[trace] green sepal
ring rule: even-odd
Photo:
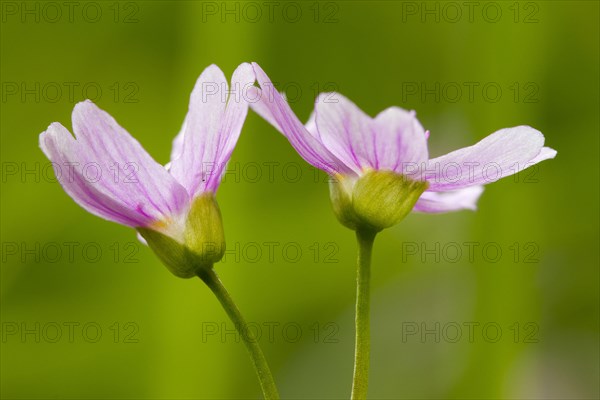
[[[196,198],[190,208],[186,222],[183,244],[169,236],[150,228],[136,228],[158,257],[173,274],[182,278],[190,278],[195,276],[204,269],[211,269],[214,263],[221,260],[225,251],[225,241],[221,215],[218,205],[212,193],[207,193]]]
[[[357,223],[359,219],[352,204],[352,186],[353,182],[349,182],[349,178],[339,176],[330,180],[330,197],[334,212],[339,222],[345,226],[353,230],[357,230]]]
[[[175,275],[182,278],[190,278],[195,276],[198,267],[202,268],[197,256],[183,244],[175,240],[170,237],[152,229],[146,228],[137,228],[138,231],[148,244],[148,245],[170,271]]]
[[[196,253],[201,255],[204,261],[213,264],[221,260],[225,252],[225,238],[220,209],[213,194],[207,193],[196,198],[192,204],[186,223],[185,240],[186,246]]]
[[[343,177],[332,183],[330,193],[335,214],[340,222],[351,229],[377,232],[397,224],[410,213],[418,199],[428,186],[427,182],[413,180],[403,175],[390,171],[381,170],[377,171],[373,170],[366,173],[354,182],[346,180],[351,179]]]

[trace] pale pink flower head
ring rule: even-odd
[[[176,275],[186,277],[195,275],[188,265],[179,265],[190,262],[190,254],[200,252],[199,247],[208,242],[223,241],[220,213],[214,195],[220,183],[223,171],[239,137],[248,109],[247,97],[240,94],[243,89],[253,85],[255,78],[251,64],[243,63],[233,72],[231,92],[223,72],[215,65],[208,66],[199,77],[190,97],[189,109],[181,131],[174,140],[170,163],[168,168],[155,161],[134,138],[107,113],[88,100],[77,104],[72,114],[74,136],[59,122],[52,123],[39,137],[40,147],[53,164],[59,182],[72,199],[90,213],[111,221],[137,229],[152,248]],[[204,260],[212,265],[215,259]]]
[[[430,159],[428,149],[428,133],[417,119],[415,112],[396,107],[387,108],[373,118],[365,113],[347,98],[337,93],[323,93],[316,99],[314,111],[306,124],[302,123],[262,69],[253,62],[259,88],[253,88],[250,107],[286,136],[299,155],[312,165],[323,170],[335,178],[331,188],[334,209],[341,222],[356,230],[358,224],[377,231],[395,224],[412,210],[429,213],[474,209],[485,185],[517,172],[541,161],[555,157],[556,151],[544,145],[544,135],[528,125],[502,129],[488,136],[472,146],[457,150],[440,157]]]

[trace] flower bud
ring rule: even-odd
[[[147,242],[149,246],[174,275],[183,278],[190,278],[196,276],[199,270],[205,268],[212,268],[213,264],[221,260],[225,251],[225,239],[220,210],[212,193],[206,193],[193,200],[185,224],[185,228],[183,236],[183,243],[169,236],[150,228],[138,228],[139,232]]]
[[[330,195],[334,211],[339,221],[345,226],[354,230],[368,230],[377,232],[397,224],[410,212],[421,195],[426,190],[428,183],[421,181],[412,180],[405,176],[391,171],[379,170],[372,170],[357,178],[345,176],[338,176],[336,180],[330,183]]]

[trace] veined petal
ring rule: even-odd
[[[305,127],[310,134],[314,137],[320,140],[319,134],[318,131],[316,124],[316,114],[314,109],[310,114],[309,118],[305,124]]]
[[[180,135],[183,135],[183,144],[181,148],[179,157],[171,160],[170,172],[173,177],[185,187],[190,197],[194,197],[196,193],[204,190],[211,169],[214,156],[218,147],[219,138],[218,137],[225,112],[227,100],[228,84],[223,72],[215,65],[211,65],[202,72],[195,85],[190,97],[189,109],[185,118],[184,127]],[[204,157],[208,154],[212,155],[209,160]]]
[[[250,108],[264,119],[281,133],[283,133],[283,130],[271,112],[271,108],[268,101],[264,101],[268,95],[263,93],[259,87],[254,86],[249,88]]]
[[[303,159],[312,165],[327,172],[331,175],[338,173],[343,174],[353,174],[353,169],[338,158],[308,131],[293,112],[283,97],[276,89],[267,75],[257,64],[253,63],[254,70],[261,89],[259,93],[250,104],[251,108],[287,137],[290,143]]]
[[[134,211],[123,205],[109,193],[107,193],[99,186],[91,184],[82,174],[81,162],[71,160],[78,159],[79,150],[76,145],[75,140],[69,131],[59,123],[55,122],[50,125],[46,131],[39,135],[39,143],[42,150],[47,157],[53,164],[56,177],[63,188],[79,205],[87,211],[102,218],[133,227],[146,225],[152,222],[152,218]]]
[[[418,120],[414,111],[409,111],[396,107],[391,107],[378,114],[375,118],[375,127],[373,130],[375,134],[375,159],[373,168],[378,169],[388,169],[402,174],[407,172],[407,170],[414,171],[422,163],[428,161],[428,156],[427,139],[428,135]]]
[[[535,129],[528,126],[519,126],[499,130],[472,146],[457,150],[443,156],[428,161],[426,170],[421,172],[423,176],[430,184],[428,191],[447,191],[474,185],[487,184],[516,173],[544,159],[552,158],[557,154],[553,149],[543,148],[544,140],[543,134]]]
[[[171,151],[170,162],[165,165],[166,170],[170,170],[172,162],[182,156],[183,150],[184,138],[186,126],[186,117],[179,132],[173,140],[172,143],[172,147]]]
[[[373,124],[370,117],[348,99],[339,93],[321,93],[315,102],[315,123],[318,136],[323,144],[338,158],[359,175],[367,168],[375,169],[376,159],[376,137]]]
[[[248,110],[248,97],[247,90],[252,87],[256,79],[252,66],[247,63],[243,63],[234,71],[231,82],[232,87],[228,100],[224,117],[219,134],[219,138],[218,147],[213,159],[215,166],[207,181],[205,190],[215,192],[221,180],[222,175],[230,158],[234,148],[239,138]],[[205,154],[206,158],[210,158],[210,154]]]
[[[179,216],[187,206],[187,195],[184,189],[157,163],[146,153],[136,141],[107,114],[88,101],[77,105],[73,114],[73,121],[77,135],[77,141],[65,127],[58,123],[54,123],[40,135],[40,146],[45,154],[54,164],[57,178],[65,190],[76,202],[90,213],[121,224],[133,227],[153,227],[158,223],[163,228]]]
[[[484,190],[483,186],[472,186],[465,188],[447,192],[435,192],[425,191],[418,200],[413,209],[415,211],[429,213],[441,213],[462,210],[475,210],[477,202]]]
[[[226,79],[222,71],[215,65],[208,66],[199,77],[191,94],[189,108],[182,131],[175,140],[170,169],[171,174],[185,187],[192,198],[206,191],[216,191],[226,164],[239,137],[247,112],[248,105],[245,90],[252,85],[255,79],[252,67],[245,62],[237,68],[233,75],[231,93]]]
[[[254,86],[249,89],[249,97],[255,101],[251,101],[251,108],[264,119],[280,132],[284,131],[274,118],[274,117],[270,109],[265,101],[260,101],[262,94],[262,92],[260,88]],[[308,120],[304,126],[307,131],[316,139],[320,142],[320,140],[315,121],[316,117],[314,110],[313,110],[310,115]],[[285,93],[280,93],[285,102]]]
[[[178,215],[187,208],[189,200],[184,190],[169,174],[164,167],[156,162],[135,139],[108,114],[90,101],[86,101],[77,104],[74,108],[72,118],[77,147],[82,151],[78,152],[79,162],[91,164],[97,163],[101,171],[97,184],[131,208],[147,214],[156,220],[160,220],[170,216]]]
[[[315,110],[315,121],[310,120],[307,129],[316,134],[329,150],[359,173],[367,168],[378,170],[389,170],[403,174],[408,172],[413,173],[420,165],[428,160],[427,139],[427,134],[417,119],[414,111],[407,111],[397,107],[391,107],[383,111],[374,118],[370,117],[352,102],[341,94],[335,93],[322,93],[316,101]]]

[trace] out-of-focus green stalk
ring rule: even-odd
[[[265,399],[279,399],[279,394],[269,367],[262,351],[256,340],[252,340],[247,334],[245,328],[247,324],[244,318],[228,292],[212,268],[204,268],[197,274],[202,280],[213,292],[223,307],[238,331],[252,359],[253,365],[258,377],[263,393]]]
[[[356,231],[358,247],[357,276],[357,288],[355,326],[356,331],[355,348],[355,356],[353,382],[351,399],[355,400],[366,399],[368,389],[370,346],[370,274],[372,250],[376,232],[360,230]]]

